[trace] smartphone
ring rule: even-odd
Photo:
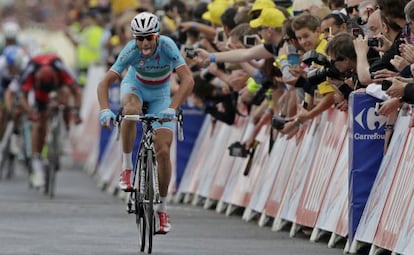
[[[300,63],[300,54],[298,53],[289,53],[287,57],[289,65],[292,66],[301,64]]]
[[[243,44],[246,46],[255,46],[257,42],[257,37],[253,35],[245,35],[243,38]]]
[[[186,57],[192,59],[196,56],[196,51],[195,53],[194,48],[190,47],[185,47],[184,50],[186,53]]]
[[[223,42],[224,40],[224,31],[223,30],[219,30],[217,33],[217,41]]]
[[[368,38],[368,46],[371,47],[378,47],[382,45],[381,41],[377,38]]]
[[[381,84],[381,87],[383,91],[385,91],[389,89],[391,87],[392,83],[391,81],[387,80],[383,80]]]

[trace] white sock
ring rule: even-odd
[[[132,170],[133,166],[132,159],[132,153],[123,153],[123,157],[122,170],[123,170],[127,169]]]
[[[160,212],[166,212],[166,197],[160,197],[160,201],[162,202],[158,205],[157,211]]]

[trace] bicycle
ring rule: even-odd
[[[27,137],[28,129],[30,135],[30,124],[25,115],[18,117],[17,127],[14,119],[10,115],[2,138],[0,142],[0,180],[3,176],[4,171],[6,179],[10,179],[13,177],[16,166],[17,161],[23,161],[23,166],[27,171],[29,178],[31,173],[30,159],[31,151],[30,137]],[[20,107],[15,103],[14,108],[18,109]],[[29,179],[29,188],[31,184]],[[29,144],[29,147],[26,145]]]
[[[14,125],[13,121],[9,120],[6,126],[5,133],[4,131],[3,137],[0,143],[0,174],[0,178],[1,180],[3,176],[3,172],[5,172],[5,178],[7,179],[11,179],[14,173],[15,154],[11,152],[11,141],[13,133]]]
[[[146,246],[148,254],[152,253],[153,236],[155,233],[155,227],[154,206],[161,203],[160,198],[158,179],[157,165],[153,141],[154,130],[151,124],[163,120],[154,115],[122,115],[122,107],[116,118],[118,137],[119,139],[120,127],[123,120],[128,120],[142,123],[142,136],[140,142],[135,164],[131,173],[133,177],[132,183],[133,187],[129,192],[127,203],[127,210],[128,214],[135,214],[139,236],[140,246],[140,251],[144,253]],[[178,138],[181,142],[184,139],[183,134],[183,118],[182,111],[179,111],[174,121],[178,122]]]
[[[61,130],[63,127],[63,111],[68,107],[61,104],[58,101],[56,92],[51,92],[49,98],[50,96],[50,101],[48,109],[48,132],[46,137],[46,141],[44,149],[47,153],[41,153],[45,155],[46,159],[44,162],[45,172],[45,183],[44,194],[50,196],[48,197],[53,198],[55,194],[56,178],[56,174],[60,167],[60,157],[62,153],[61,144]]]

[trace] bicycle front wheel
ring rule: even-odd
[[[144,214],[144,210],[142,202],[142,199],[139,199],[139,191],[135,190],[134,193],[135,199],[134,197],[135,202],[135,206],[136,222],[138,230],[139,235],[138,240],[139,238],[140,250],[142,252],[144,252],[145,248],[146,241],[146,219]]]
[[[155,227],[154,208],[154,186],[153,173],[154,169],[153,158],[153,150],[147,150],[145,159],[146,165],[146,187],[145,198],[144,209],[146,217],[147,227],[148,253],[150,254],[152,251],[152,247],[154,231]]]
[[[47,147],[48,168],[46,169],[48,170],[47,175],[47,194],[48,192],[50,198],[52,199],[53,198],[55,194],[56,178],[56,174],[60,166],[60,150],[59,146],[60,126],[58,123],[54,123],[51,128],[50,133],[51,131],[51,140]],[[59,120],[55,120],[53,121],[57,121]]]

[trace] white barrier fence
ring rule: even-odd
[[[219,122],[213,125],[210,118],[206,118],[192,152],[178,190],[175,189],[175,178],[172,178],[170,193],[175,195],[175,202],[202,204],[206,209],[215,206],[216,211],[231,214],[236,209],[243,209],[243,219],[249,221],[256,218],[259,226],[272,225],[272,230],[280,230],[289,225],[292,238],[302,228],[306,230],[311,229],[310,241],[318,241],[322,234],[331,234],[328,247],[334,247],[338,240],[347,237],[348,231],[348,135],[348,114],[332,109],[322,114],[321,118],[308,123],[304,135],[290,140],[281,135],[277,135],[272,151],[268,154],[268,140],[269,126],[263,127],[257,138],[259,142],[248,176],[243,175],[248,159],[229,156],[228,146],[235,141],[242,141],[251,134],[252,125],[247,118],[240,118],[233,127]],[[356,233],[353,243],[346,246],[344,252],[355,253],[362,244],[372,245],[370,254],[375,254],[378,249],[385,249],[401,254],[413,254],[414,244],[413,194],[414,190],[414,160],[412,153],[414,146],[414,133],[408,128],[409,117],[399,116],[392,139],[379,171]],[[90,75],[88,85],[85,89],[82,116],[86,121],[76,129],[73,135],[73,157],[87,165],[87,172],[93,173],[99,184],[108,192],[114,192],[121,168],[121,146],[112,136],[101,163],[96,165],[97,151],[100,128],[98,123],[99,113],[96,96],[96,85],[103,72],[103,68],[95,68]]]

